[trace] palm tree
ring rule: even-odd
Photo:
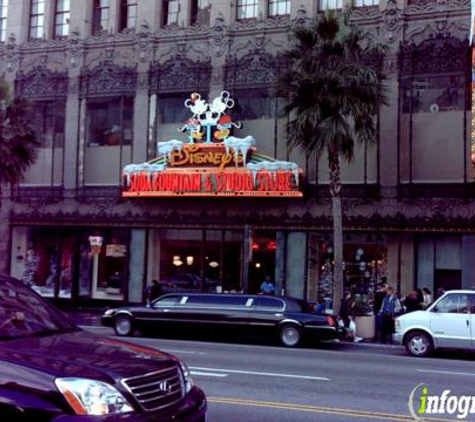
[[[19,99],[12,99],[9,87],[7,83],[0,80],[0,155],[2,163],[0,167],[0,185],[6,183],[11,183],[15,184],[21,181],[27,169],[34,161],[36,157],[36,148],[40,145],[33,122],[31,111],[26,101]]]
[[[335,312],[339,312],[339,306],[343,291],[343,223],[342,219],[340,166],[342,160],[349,162],[353,159],[355,145],[372,143],[376,141],[375,117],[381,105],[387,104],[386,98],[385,79],[381,70],[382,57],[384,49],[378,46],[370,46],[365,34],[359,29],[349,25],[334,14],[325,14],[313,20],[310,25],[299,25],[293,31],[293,46],[287,54],[289,61],[289,68],[280,80],[279,87],[280,94],[288,100],[286,109],[290,116],[288,127],[288,148],[298,147],[308,156],[315,153],[318,159],[327,153],[330,174],[329,187],[332,200],[334,255],[333,308]]]

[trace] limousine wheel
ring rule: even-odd
[[[431,353],[433,349],[433,345],[432,340],[429,335],[421,331],[416,331],[408,335],[405,342],[405,346],[408,353],[414,356],[421,357],[427,356]]]
[[[288,324],[282,326],[280,335],[282,344],[288,347],[294,347],[298,345],[301,339],[301,334],[300,330],[297,326]]]
[[[133,329],[134,331],[132,319],[129,316],[125,315],[120,315],[116,317],[114,325],[114,329],[117,335],[124,336],[129,336],[133,334]]]

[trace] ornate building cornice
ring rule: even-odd
[[[150,90],[154,93],[185,91],[193,91],[195,90],[208,91],[210,82],[212,69],[210,60],[206,61],[192,61],[187,57],[181,55],[177,55],[162,63],[156,62],[152,64],[150,71]]]
[[[44,99],[61,97],[66,98],[68,93],[68,77],[66,72],[55,72],[50,70],[43,66],[37,66],[28,73],[18,73],[15,83],[15,94],[20,97],[25,98]]]
[[[82,96],[99,95],[125,95],[123,94],[135,95],[137,84],[137,73],[135,68],[118,66],[108,61],[104,61],[92,69],[86,69],[80,77],[80,92]]]
[[[440,33],[435,36],[430,37],[419,44],[411,43],[405,43],[401,45],[400,58],[400,72],[401,76],[416,75],[441,74],[448,74],[452,73],[463,74],[467,73],[468,47],[468,40],[463,40]]]

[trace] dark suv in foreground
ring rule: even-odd
[[[0,420],[7,422],[117,422],[205,422],[207,407],[206,399],[202,391],[196,387],[185,364],[175,357],[166,353],[129,343],[92,334],[82,330],[23,283],[10,277],[0,276]]]

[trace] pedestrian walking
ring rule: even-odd
[[[382,343],[388,343],[392,344],[392,336],[394,332],[394,320],[397,315],[401,312],[402,306],[394,288],[390,286],[387,289],[386,295],[383,301],[381,310],[382,318]]]
[[[152,284],[148,286],[147,287],[145,291],[145,296],[146,304],[149,305],[156,299],[162,295],[163,293],[162,289],[159,282],[156,280],[152,280]]]

